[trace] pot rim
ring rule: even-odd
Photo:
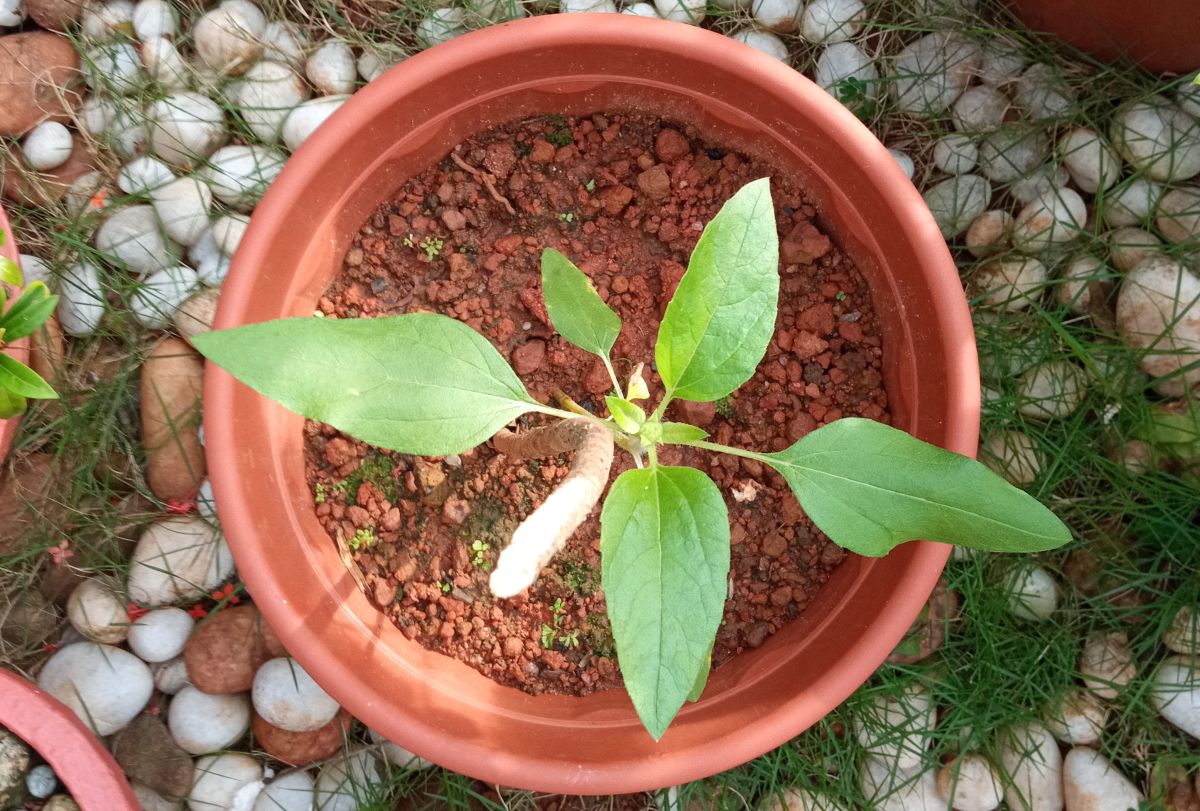
[[[122,770],[100,741],[85,727],[72,710],[52,696],[21,676],[5,669],[0,669],[0,723],[37,752],[53,769],[56,775],[83,811],[137,811],[140,807]]]
[[[884,198],[903,225],[923,263],[941,272],[925,274],[933,297],[947,303],[938,312],[942,350],[950,357],[946,401],[955,404],[944,417],[945,448],[973,456],[978,438],[979,392],[972,328],[966,302],[952,259],[921,197],[883,145],[840,103],[783,63],[721,35],[683,24],[619,15],[547,15],[498,25],[444,43],[410,58],[354,95],[296,151],[257,207],[223,290],[214,328],[235,326],[251,300],[251,278],[264,258],[269,235],[287,228],[290,208],[302,204],[301,192],[349,142],[357,125],[391,104],[394,89],[470,66],[500,52],[523,52],[535,42],[539,46],[576,47],[627,44],[636,30],[638,47],[672,56],[703,51],[733,70],[745,70],[807,110],[825,131],[837,133],[840,145],[854,159],[872,168],[875,193]],[[781,744],[828,713],[875,671],[906,631],[935,584],[951,549],[946,545],[915,541],[892,554],[907,562],[890,606],[845,645],[844,653],[815,686],[769,709],[762,723],[741,723],[719,747],[674,749],[664,746],[644,763],[621,759],[602,768],[511,754],[500,739],[487,746],[452,738],[435,719],[393,700],[389,727],[405,731],[400,744],[446,767],[496,783],[569,793],[613,793],[654,788],[706,776],[750,759]],[[298,613],[270,545],[258,540],[242,545],[235,541],[233,551],[244,580],[266,618],[306,670],[359,718],[382,716],[382,695],[356,662],[344,662],[297,622]],[[235,382],[216,366],[207,363],[205,389],[206,450],[222,523],[230,528],[249,527],[260,500],[250,493],[263,482],[240,478],[232,461],[248,452],[235,438],[232,414]],[[338,620],[340,630],[372,634],[360,619]],[[561,728],[566,721],[542,718],[541,724]],[[495,715],[509,719],[521,714],[502,708]],[[613,727],[613,718],[605,715],[594,722]],[[344,600],[347,594],[329,592],[332,600]],[[630,705],[628,714],[641,732]]]

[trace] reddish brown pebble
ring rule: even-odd
[[[183,653],[190,683],[201,691],[210,694],[227,694],[247,691],[251,689],[255,672],[262,663],[275,655],[269,648],[278,646],[278,642],[271,633],[274,645],[268,646],[264,620],[254,606],[227,607],[212,615],[199,626],[188,641]]]
[[[345,709],[341,709],[332,721],[324,726],[310,732],[291,732],[272,725],[256,713],[253,715],[252,728],[256,743],[273,758],[294,766],[302,767],[336,754],[342,746],[350,730],[353,719]]]
[[[703,427],[709,424],[716,417],[716,409],[714,404],[710,402],[696,402],[681,400],[676,400],[671,406],[678,420],[699,427]]]
[[[533,142],[529,158],[532,163],[546,163],[553,160],[556,152],[555,147],[544,139],[538,139]]]
[[[637,180],[639,190],[652,200],[659,200],[668,196],[670,192],[670,177],[664,165],[658,164],[639,174]]]
[[[511,359],[514,369],[518,375],[526,375],[535,372],[541,365],[545,356],[546,348],[545,342],[539,339],[534,339],[516,347],[513,351]]]
[[[678,131],[670,128],[664,128],[657,135],[655,141],[655,152],[660,161],[671,163],[690,153],[690,145],[687,139]]]
[[[776,531],[772,531],[765,536],[761,544],[762,552],[768,556],[773,558],[778,557],[784,553],[787,549],[788,544],[786,539],[783,535]]]
[[[632,189],[623,185],[605,187],[598,193],[597,197],[607,215],[614,216],[618,214],[632,201],[634,194]]]
[[[797,264],[809,264],[828,253],[832,246],[828,237],[823,234],[811,223],[805,220],[794,226],[781,242],[779,246],[781,259],[786,265]]]
[[[20,137],[43,120],[67,121],[66,106],[71,95],[62,91],[76,78],[79,61],[74,45],[67,38],[45,31],[29,31],[0,37],[0,136]]]

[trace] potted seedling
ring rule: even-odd
[[[667,406],[675,399],[709,403],[732,393],[755,373],[775,330],[779,280],[777,235],[767,179],[741,189],[706,227],[662,320],[653,357],[665,391],[653,404],[639,366],[623,386],[608,358],[622,328],[620,316],[606,305],[583,272],[556,250],[542,256],[542,284],[549,318],[562,338],[602,359],[611,376],[606,417],[566,403],[567,410],[535,401],[491,342],[458,320],[432,312],[368,319],[292,318],[197,335],[193,342],[204,355],[256,390],[307,418],[322,421],[371,444],[410,455],[464,454],[490,437],[509,455],[547,457],[574,450],[574,468],[555,492],[519,526],[490,576],[491,591],[502,599],[527,589],[603,496],[601,523],[602,584],[626,688],[648,733],[659,740],[685,700],[701,697],[728,586],[730,533],[725,502],[715,483],[700,469],[659,464],[658,451],[662,445],[684,445],[756,460],[780,472],[813,522],[839,545],[864,556],[883,556],[899,543],[921,539],[1004,552],[1032,552],[1058,547],[1070,540],[1069,531],[1044,506],[976,461],[922,442],[897,429],[870,420],[844,419],[824,425],[778,453],[763,453],[717,444],[699,427],[666,419]],[[622,473],[604,496],[615,446],[632,455],[636,468]],[[527,412],[555,420],[518,435],[505,426]]]
[[[18,425],[17,417],[25,411],[28,399],[52,399],[58,397],[48,384],[22,361],[28,354],[26,339],[41,326],[54,311],[59,297],[50,294],[43,282],[37,281],[23,288],[23,277],[17,262],[17,255],[3,210],[0,208],[0,460],[6,455]],[[9,290],[17,291],[11,301]]]
[[[821,227],[855,263],[879,321],[877,390],[885,391],[892,424],[915,437],[963,455],[973,455],[978,437],[979,385],[969,311],[953,262],[919,195],[877,140],[841,105],[785,65],[714,33],[660,21],[589,15],[550,15],[474,32],[410,58],[359,92],[297,150],[256,210],[222,290],[215,326],[219,329],[313,314],[366,223],[389,221],[378,209],[400,188],[450,157],[467,158],[454,169],[505,217],[476,161],[454,147],[488,128],[554,116],[586,121],[605,111],[688,123],[704,143],[730,147],[762,166],[713,198],[679,255],[679,274],[705,223],[742,182],[779,173],[779,194],[798,181]],[[370,537],[345,550],[323,527],[306,469],[305,421],[209,363],[205,379],[205,447],[218,513],[241,573],[268,621],[306,670],[351,712],[396,742],[447,767],[504,785],[568,793],[620,793],[684,782],[734,766],[790,739],[846,698],[891,652],[927,600],[950,550],[943,543],[907,542],[883,557],[847,556],[794,621],[712,670],[700,701],[686,704],[663,730],[705,668],[720,557],[703,563],[704,586],[694,588],[696,615],[663,653],[639,662],[637,652],[619,651],[640,712],[659,740],[648,733],[624,690],[603,690],[585,696],[531,695],[491,680],[462,662],[413,643],[363,591],[344,562],[380,554]],[[587,402],[596,419],[577,414],[570,402],[533,401],[483,338],[465,325],[417,314],[392,326],[393,346],[406,330],[427,344],[434,329],[457,346],[477,346],[506,394],[427,402],[428,415],[450,418],[464,433],[453,443],[432,432],[413,450],[430,453],[487,442],[518,413],[563,424],[536,436],[580,447],[570,474],[576,487],[593,490],[597,475],[583,476],[580,464],[613,440],[620,465],[635,455],[643,462],[608,495],[603,515],[609,528],[634,523],[640,501],[628,501],[630,483],[674,480],[672,456],[709,453],[678,419],[687,379],[654,356],[654,321],[635,325],[623,309],[623,335],[639,329],[639,358],[652,398],[640,400],[633,356],[622,351],[610,382],[613,413],[602,399]],[[770,319],[755,311],[753,340],[737,351],[739,375],[755,368]],[[498,535],[488,548],[459,543],[467,566],[477,552],[499,569],[500,586],[513,567],[493,556],[508,544]],[[709,457],[768,472],[783,467],[805,489],[804,477],[784,458]],[[655,667],[656,656],[681,683],[639,694],[638,679]],[[564,206],[544,213],[551,227],[584,234],[589,223]],[[537,287],[537,245],[525,245],[518,287]],[[753,274],[755,302],[775,312],[773,277]],[[865,519],[851,532],[879,554],[898,539],[870,532]],[[833,428],[810,442],[881,430],[859,421]],[[404,248],[399,233],[386,237],[415,262],[426,262],[420,233]],[[364,359],[325,348],[321,357],[330,370]],[[372,329],[369,319],[329,319],[333,330]],[[526,635],[535,646],[542,621],[557,634],[548,604]],[[408,382],[389,388],[391,400],[420,401]],[[436,273],[446,273],[448,243],[429,258]],[[664,412],[654,362],[674,398]],[[813,518],[822,515],[822,499],[802,491]],[[453,599],[452,584],[443,580],[430,601]],[[676,302],[669,322],[681,330],[687,307]],[[785,482],[772,478],[772,492],[792,503]],[[568,239],[552,246],[583,263]],[[496,406],[486,422],[476,412],[480,401]],[[580,281],[563,260],[558,277]],[[531,443],[519,429],[511,439],[517,448]],[[293,365],[299,350],[290,349],[277,361]],[[663,330],[663,347],[683,333]],[[582,176],[571,195],[590,193]],[[608,570],[621,555],[605,548]],[[536,562],[547,550],[535,546],[527,558]],[[765,200],[766,186],[745,193]],[[705,529],[724,524],[713,514]],[[327,403],[346,399],[328,390]],[[737,374],[721,383],[735,389]]]

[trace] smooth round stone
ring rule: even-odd
[[[935,142],[933,152],[933,159],[935,166],[942,171],[954,175],[963,174],[972,170],[976,165],[978,158],[978,150],[971,137],[961,134],[950,134],[940,138]]]
[[[1166,192],[1162,186],[1145,178],[1134,178],[1109,191],[1105,198],[1100,212],[1105,223],[1112,227],[1138,226],[1146,223]]]
[[[1063,811],[1062,780],[1062,756],[1057,742],[1046,728],[1036,722],[1026,725],[1005,730],[1002,737],[1001,766],[1006,779],[1004,785],[1005,799],[1010,809],[1024,811]]]
[[[993,260],[977,270],[970,280],[971,287],[981,294],[981,304],[1008,312],[1013,312],[1027,308],[1048,280],[1048,270],[1042,262],[1032,257]]]
[[[172,321],[177,311],[200,283],[197,272],[183,265],[169,268],[147,275],[135,291],[130,302],[130,310],[138,321],[146,328],[158,330],[166,328]]]
[[[273,149],[263,146],[235,146],[222,147],[211,156],[207,165],[198,173],[210,186],[216,198],[239,211],[248,212],[255,206],[266,189],[279,173],[284,163],[284,156]]]
[[[234,606],[224,608],[198,628],[188,641],[184,653],[190,682],[206,693],[237,693],[251,690],[256,672],[265,661],[283,653],[255,606]]]
[[[1040,566],[1016,568],[1006,579],[1006,584],[1009,594],[1009,611],[1018,618],[1031,621],[1042,621],[1051,617],[1058,607],[1058,587],[1050,573]]]
[[[852,104],[858,99],[874,99],[879,93],[879,72],[873,60],[854,43],[845,42],[829,45],[818,58],[813,79],[824,90],[845,103]]]
[[[1076,747],[1069,752],[1064,761],[1063,783],[1066,811],[1125,811],[1138,808],[1145,798],[1132,782],[1117,770],[1107,758],[1090,748]]]
[[[863,760],[859,777],[861,790],[869,803],[863,807],[875,811],[941,811],[946,808],[945,802],[938,794],[934,769],[920,771],[918,767],[907,769],[899,769],[891,762],[872,756],[866,756]]]
[[[1025,70],[1017,80],[1014,87],[1014,101],[1025,110],[1032,119],[1056,119],[1065,117],[1071,112],[1077,101],[1073,92],[1063,79],[1060,71],[1053,66],[1045,63],[1035,63]]]
[[[26,777],[26,788],[32,796],[39,799],[44,799],[53,794],[58,784],[58,779],[52,768],[48,765],[42,764],[33,768]]]
[[[175,695],[185,686],[189,684],[187,667],[183,657],[177,657],[168,661],[151,664],[151,670],[154,680],[155,688],[167,695]]]
[[[26,773],[30,760],[30,752],[28,747],[16,736],[0,727],[0,800],[6,802],[10,795],[17,791]]]
[[[348,739],[353,719],[345,710],[340,710],[333,720],[319,729],[308,732],[290,732],[271,725],[255,713],[252,722],[254,738],[259,747],[277,760],[296,766],[304,766],[331,757],[339,751]]]
[[[88,642],[79,642],[62,648],[50,657],[39,674],[38,685],[70,708],[96,735],[105,736],[123,729],[146,705],[153,690],[153,679],[147,666],[134,655],[115,647]]]
[[[1009,188],[1010,195],[1023,206],[1027,205],[1047,194],[1066,187],[1069,181],[1069,174],[1063,167],[1050,164],[1044,164],[1036,167],[1012,183]]]
[[[345,95],[321,96],[298,105],[288,112],[281,126],[281,138],[288,149],[294,151],[350,97]]]
[[[418,756],[401,746],[389,740],[374,729],[368,728],[368,734],[372,742],[379,746],[386,761],[393,766],[410,770],[423,770],[435,766],[432,762]]]
[[[67,615],[73,627],[82,635],[92,641],[112,645],[120,644],[127,638],[129,631],[129,621],[126,604],[116,592],[112,585],[99,578],[89,578],[81,583],[72,591],[67,604]]]
[[[239,109],[243,119],[261,141],[270,142],[279,140],[280,130],[290,111],[309,97],[310,91],[300,76],[290,66],[270,61],[260,61],[251,67],[227,92],[227,96]]]
[[[982,133],[997,129],[1003,124],[1005,115],[1010,106],[1010,101],[1004,93],[993,87],[982,85],[970,89],[963,93],[954,104],[951,113],[955,127],[960,131],[968,133]]]
[[[338,712],[339,706],[307,673],[295,660],[285,657],[281,657],[264,662],[255,675],[252,690],[254,708],[269,724],[291,732],[304,732],[318,729],[331,721]]]
[[[1189,656],[1200,654],[1200,610],[1186,606],[1179,609],[1173,617],[1170,625],[1163,633],[1161,638],[1164,645],[1172,651]]]
[[[1106,298],[1109,287],[1108,280],[1114,275],[1101,260],[1086,252],[1078,252],[1067,259],[1060,277],[1060,282],[1054,289],[1055,300],[1077,314],[1088,314]]]
[[[127,588],[130,598],[141,606],[158,607],[201,596],[213,590],[234,573],[234,563],[226,542],[213,527],[199,517],[181,516],[166,519],[150,525],[143,533],[133,554]]]
[[[1018,412],[1032,420],[1046,420],[1068,416],[1078,408],[1087,390],[1087,376],[1083,369],[1067,360],[1050,360],[1036,366],[1022,374],[1017,383]]]
[[[1031,128],[1027,125],[1014,124],[1006,126],[984,137],[980,143],[978,152],[979,168],[982,174],[995,183],[1012,183],[1045,161],[1050,152],[1050,142],[1045,132],[1039,128]]]
[[[751,14],[755,22],[759,27],[781,33],[788,33],[794,31],[797,25],[797,20],[802,8],[802,0],[753,0],[751,7]]]
[[[378,759],[370,749],[361,749],[330,762],[320,770],[316,783],[317,807],[322,811],[360,811],[359,797],[369,793],[384,780]]]
[[[1007,247],[1011,239],[1011,231],[1013,223],[1013,216],[1004,210],[993,209],[985,212],[974,219],[966,231],[965,244],[969,252],[977,258],[997,253]]]
[[[172,736],[182,749],[192,754],[205,754],[227,748],[243,736],[250,726],[251,716],[250,704],[245,693],[220,695],[211,695],[201,692],[192,686],[184,686],[171,701],[168,717],[168,725]]]
[[[800,16],[800,34],[808,41],[821,44],[845,41],[855,36],[861,28],[865,9],[862,0],[810,0]]]
[[[1017,215],[1013,231],[1013,245],[1019,251],[1034,254],[1071,241],[1080,236],[1087,217],[1086,204],[1078,193],[1068,188],[1056,188],[1044,193],[1024,207]]]
[[[125,163],[118,172],[117,181],[118,187],[128,194],[147,194],[158,188],[171,182],[174,178],[174,174],[166,164],[150,156],[141,156]]]
[[[1155,221],[1157,228],[1167,240],[1173,243],[1181,243],[1191,240],[1200,239],[1200,187],[1191,186],[1174,189],[1163,196],[1157,207]]]
[[[314,800],[314,791],[315,785],[313,779],[303,770],[285,772],[270,782],[258,796],[251,811],[312,811]]]
[[[1113,142],[1133,168],[1141,171],[1152,180],[1169,183],[1188,179],[1200,173],[1200,121],[1190,116],[1159,95],[1124,106],[1115,117],[1111,132]]]
[[[189,811],[212,811],[216,809],[231,810],[235,799],[243,789],[251,786],[263,778],[263,766],[251,756],[238,753],[204,755],[196,761],[195,778],[187,800]]]
[[[130,629],[128,642],[132,651],[148,663],[159,663],[175,658],[181,654],[194,626],[194,620],[187,612],[179,608],[168,607],[148,612],[137,619]]]
[[[1087,637],[1078,664],[1078,669],[1086,686],[1100,698],[1111,700],[1117,698],[1121,690],[1135,678],[1137,672],[1136,663],[1126,634],[1122,632],[1094,632]]]
[[[1167,256],[1153,256],[1137,264],[1123,280],[1118,295],[1116,313],[1118,330],[1127,346],[1147,350],[1140,361],[1142,369],[1152,376],[1166,378],[1155,386],[1170,396],[1181,396],[1185,390],[1200,381],[1200,310],[1194,303],[1200,299],[1200,279],[1181,263]]]
[[[731,38],[769,55],[786,64],[789,60],[788,46],[775,34],[750,27],[744,27],[731,34]]]
[[[60,325],[66,334],[78,337],[91,335],[99,325],[106,310],[106,297],[100,282],[97,268],[92,262],[84,260],[71,265],[61,276],[61,296],[57,311],[57,317]]]
[[[855,720],[855,732],[857,741],[870,758],[885,762],[895,769],[905,770],[918,768],[922,763],[929,745],[936,717],[936,711],[929,693],[920,685],[911,685],[900,690],[894,695],[877,695]]]
[[[48,171],[59,167],[69,158],[74,148],[73,139],[69,130],[59,122],[47,121],[36,126],[25,138],[20,148],[29,167],[37,171]]]
[[[169,267],[177,261],[176,251],[163,236],[160,223],[151,205],[134,205],[116,211],[97,230],[94,240],[95,246],[109,261],[127,266],[130,271],[136,274],[149,274]]]
[[[1115,150],[1096,131],[1086,128],[1076,128],[1061,138],[1058,144],[1058,151],[1064,165],[1079,189],[1087,193],[1095,193],[1100,190],[1107,190],[1121,178],[1122,160]]]
[[[1069,745],[1094,745],[1098,742],[1109,717],[1109,709],[1098,697],[1088,690],[1078,689],[1067,694],[1047,711],[1045,719],[1046,727],[1057,740]]]
[[[996,86],[1004,84],[1018,77],[1028,62],[1024,48],[1021,44],[1006,36],[989,36],[982,45],[982,55],[979,70],[979,78],[985,85]]]
[[[967,174],[953,176],[936,184],[925,192],[923,197],[945,239],[954,238],[966,230],[974,219],[986,210],[991,198],[991,185],[986,179],[978,175]]]
[[[888,152],[901,168],[907,178],[911,181],[915,174],[915,165],[911,157],[903,151],[889,147]]]
[[[912,42],[893,59],[891,71],[894,78],[891,87],[900,111],[923,117],[937,116],[951,106],[966,88],[980,64],[982,53],[979,46],[956,31],[943,30],[934,32]]]
[[[1200,739],[1200,677],[1191,658],[1183,655],[1167,658],[1156,670],[1150,694],[1151,700],[1162,717],[1179,729],[1196,739]]]
[[[938,794],[946,800],[957,811],[994,811],[1003,801],[1003,788],[1001,779],[995,768],[982,755],[975,753],[965,753],[940,769],[936,776]]]

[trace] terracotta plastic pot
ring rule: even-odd
[[[72,710],[16,673],[0,669],[0,724],[31,746],[51,767],[83,811],[136,811],[140,808],[120,767],[101,743],[78,719]]]
[[[14,262],[19,261],[19,254],[11,228],[4,209],[0,205],[0,231],[7,235],[4,243],[0,248],[0,255]],[[19,426],[20,420],[19,416],[5,420],[0,420],[0,463],[6,457]],[[28,339],[22,339],[5,348],[3,352],[23,362],[27,362],[29,350]]]
[[[1015,12],[1032,30],[1054,34],[1073,46],[1108,62],[1126,58],[1150,71],[1182,73],[1200,69],[1200,19],[1195,0],[1154,0],[1148,4],[1125,0],[1009,0]]]
[[[884,326],[886,380],[896,424],[954,451],[973,455],[978,437],[979,388],[972,326],[955,266],[922,199],[881,144],[835,100],[785,65],[720,35],[685,25],[616,15],[555,15],[510,23],[469,34],[409,59],[355,95],[293,155],[256,210],[223,289],[215,326],[221,328],[283,316],[310,315],[359,228],[381,201],[472,133],[521,117],[635,108],[698,126],[718,143],[760,155],[806,178],[828,226],[867,276]],[[388,737],[445,767],[503,785],[570,793],[619,793],[665,786],[717,773],[775,748],[822,717],[870,676],[916,617],[941,572],[949,550],[943,545],[911,543],[882,560],[848,559],[804,615],[761,647],[713,673],[701,702],[686,706],[657,745],[641,727],[624,690],[583,697],[533,696],[495,684],[465,665],[409,642],[359,591],[317,519],[304,475],[302,420],[208,365],[205,394],[207,451],[220,517],[246,585],[290,652],[353,714]]]

